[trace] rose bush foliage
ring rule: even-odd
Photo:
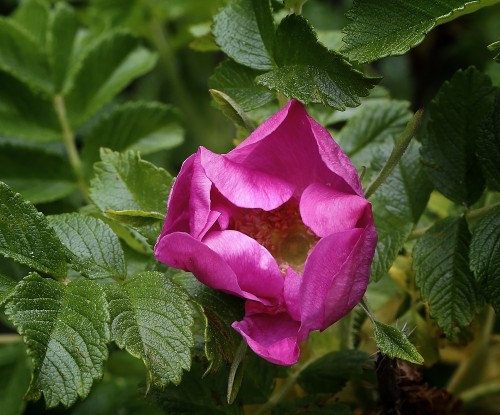
[[[323,330],[348,313],[359,301],[366,290],[377,238],[370,204],[364,196],[356,169],[327,131],[310,117],[299,101],[291,100],[288,105],[266,121],[235,149],[224,155],[215,154],[203,147],[185,161],[170,194],[166,219],[155,248],[156,259],[170,266],[192,272],[203,284],[246,299],[244,320],[233,323],[233,327],[245,338],[249,346],[261,357],[276,364],[287,365],[296,363],[300,354],[299,344],[314,330]]]

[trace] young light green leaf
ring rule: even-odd
[[[236,0],[222,9],[214,17],[213,33],[215,37],[215,41],[228,56],[240,64],[259,70],[268,70],[273,67],[271,54],[274,37],[274,25],[269,0]]]
[[[0,18],[0,70],[4,71],[28,85],[35,90],[50,95],[53,90],[48,61],[47,57],[39,45],[29,33],[28,30],[21,27],[10,19]]]
[[[438,222],[417,241],[413,251],[413,265],[416,272],[416,282],[419,288],[422,299],[429,304],[431,316],[436,319],[448,337],[452,337],[458,328],[467,326],[473,318],[482,302],[474,276],[469,267],[469,248],[471,236],[464,218],[449,217]]]
[[[88,50],[73,78],[66,81],[72,86],[66,93],[65,100],[72,126],[78,127],[91,117],[134,79],[147,72],[153,67],[156,61],[156,55],[141,45],[137,38],[126,32],[111,32],[110,34],[102,38]]]
[[[209,80],[209,88],[218,90],[226,94],[237,102],[245,112],[259,107],[271,101],[275,98],[273,93],[261,86],[255,83],[255,78],[262,73],[239,64],[231,60],[227,60],[217,67],[213,75]]]
[[[234,101],[231,97],[220,91],[214,89],[210,89],[209,91],[216,104],[226,117],[230,119],[236,126],[245,129],[248,133],[252,132],[255,128],[254,124],[252,123],[238,103]]]
[[[11,258],[18,262],[56,277],[62,278],[66,276],[67,266],[63,246],[52,229],[48,224],[45,217],[35,209],[31,203],[23,200],[20,194],[14,192],[5,184],[0,181],[0,254]]]
[[[65,89],[65,82],[72,58],[72,51],[76,38],[79,27],[78,19],[73,9],[64,3],[57,3],[50,16],[48,34],[47,48],[54,86],[55,93],[61,93]]]
[[[26,404],[24,396],[29,386],[31,374],[31,370],[25,348],[21,341],[10,345],[3,345],[0,349],[0,408],[2,408],[2,415],[23,415]]]
[[[33,203],[41,203],[53,201],[69,195],[77,188],[76,179],[67,160],[62,156],[24,147],[17,147],[6,145],[0,147],[0,179],[8,185],[15,191],[20,193],[26,199]]]
[[[488,45],[488,49],[494,53],[495,55],[493,58],[496,62],[500,63],[500,41],[498,41]]]
[[[107,216],[118,222],[135,227],[140,227],[145,226],[164,221],[165,215],[161,213],[157,212],[149,212],[137,210],[123,210],[119,211],[115,210],[106,210],[105,212]]]
[[[443,84],[429,108],[429,121],[422,135],[422,161],[430,178],[437,190],[453,201],[470,205],[480,197],[484,189],[484,180],[478,160],[475,154],[475,139],[479,134],[480,123],[492,103],[494,90],[488,77],[472,67],[464,71],[458,70],[450,81]]]
[[[32,36],[35,41],[39,44],[41,48],[45,48],[47,28],[49,17],[49,8],[47,3],[42,0],[28,0],[20,3],[12,15],[12,20],[21,27],[28,31]]]
[[[412,363],[421,364],[423,363],[423,359],[413,344],[408,339],[404,332],[394,327],[376,321],[374,327],[375,341],[381,353],[391,358],[403,359]]]
[[[192,301],[199,306],[203,314],[205,321],[205,354],[210,364],[206,373],[214,372],[220,369],[224,363],[228,364],[234,360],[236,351],[241,340],[241,336],[230,326],[233,322],[241,320],[244,316],[243,303],[240,299],[209,288],[198,281],[192,274],[180,271],[177,271],[172,277],[175,282],[183,287],[188,293]]]
[[[142,155],[174,147],[182,143],[184,132],[179,121],[179,116],[173,108],[165,104],[149,102],[130,102],[114,108],[111,112],[96,123],[87,134],[82,152],[82,160],[89,173],[94,163],[99,160],[99,148],[105,147],[115,151],[122,151],[131,149],[140,151]]]
[[[118,238],[108,225],[96,218],[76,213],[49,216],[48,221],[68,251],[68,258],[72,268],[89,278],[94,279],[109,278],[124,279],[127,273],[124,254]]]
[[[480,221],[473,233],[470,249],[470,265],[476,276],[480,288],[485,298],[495,309],[497,313],[500,311],[500,207],[497,207],[492,210],[484,217]]]
[[[0,275],[0,304],[1,306],[12,293],[16,285],[16,281],[8,277],[1,274]]]
[[[23,336],[33,363],[34,370],[28,397],[37,400],[43,394],[48,407],[54,407],[61,403],[67,407],[73,404],[78,398],[87,396],[94,380],[101,378],[103,374],[103,364],[108,355],[107,343],[109,339],[109,317],[105,295],[101,287],[92,281],[75,281],[66,286],[50,279],[45,279],[33,272],[20,282],[6,304],[5,313]]]
[[[500,191],[500,105],[500,89],[497,88],[494,102],[487,110],[479,129],[479,133],[476,137],[476,150],[479,163],[486,180],[487,186],[492,190]]]
[[[172,282],[161,273],[145,271],[127,280],[123,284],[111,283],[105,286],[106,293],[109,303],[111,317],[112,337],[119,347],[124,348],[132,355],[143,360],[150,374],[149,381],[158,386],[163,386],[170,382],[178,384],[181,380],[183,370],[189,370],[191,363],[191,348],[194,344],[191,328],[193,321],[192,310],[188,302],[188,297],[184,290]]]
[[[101,149],[101,162],[96,163],[94,167],[96,176],[91,181],[90,197],[102,211],[111,210],[117,211],[130,210],[164,213],[166,208],[166,203],[173,178],[163,169],[159,168],[148,162],[141,159],[138,153],[130,150],[123,153],[113,152],[107,149]]]
[[[498,0],[442,0],[438,2],[434,0],[421,0],[417,3],[403,0],[386,0],[382,3],[378,0],[355,0],[352,8],[347,15],[351,21],[344,30],[345,35],[344,39],[345,45],[342,50],[350,59],[362,62],[370,62],[386,56],[403,54],[423,40],[426,34],[436,26],[495,3]]]
[[[332,395],[342,390],[349,380],[356,377],[360,377],[366,369],[373,365],[373,361],[368,354],[356,349],[344,350],[329,353],[316,360],[300,373],[297,381],[301,387],[310,393],[327,393]]]
[[[0,72],[0,120],[0,135],[7,137],[13,137],[17,139],[25,139],[33,142],[44,143],[58,141],[62,139],[61,130],[51,101],[32,91],[28,86],[12,76],[6,73]]]
[[[362,73],[354,69],[340,54],[329,50],[318,42],[317,37],[307,20],[300,16],[293,14],[283,19],[277,30],[274,45],[274,58],[278,68],[257,77],[257,83],[290,97],[296,98],[305,103],[320,103],[341,110],[359,105],[360,97],[369,95],[369,89],[378,83],[378,79],[365,77]]]

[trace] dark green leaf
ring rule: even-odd
[[[481,304],[481,300],[473,273],[469,270],[469,254],[470,236],[465,219],[449,217],[436,223],[426,234],[417,241],[413,251],[413,265],[416,271],[416,282],[420,290],[422,299],[429,304],[431,316],[436,319],[448,337],[452,337],[457,328],[467,326],[470,322]]]
[[[318,401],[315,396],[309,395],[302,398],[294,399],[286,401],[284,400],[277,405],[273,410],[272,414],[275,415],[353,415],[353,412],[347,404]]]
[[[112,32],[86,50],[86,54],[73,78],[67,81],[71,83],[71,89],[67,90],[66,105],[73,126],[79,126],[100,109],[133,80],[147,72],[153,67],[156,61],[156,55],[141,45],[139,40],[127,32]]]
[[[405,333],[394,327],[378,322],[377,321],[374,327],[375,341],[381,353],[391,358],[394,358],[406,360],[412,363],[421,364],[423,363],[423,359],[413,344],[408,339]]]
[[[1,274],[0,275],[0,304],[1,306],[12,293],[16,285],[16,281],[8,277]]]
[[[500,40],[489,45],[488,48],[491,51],[495,54],[494,58],[496,61],[496,62],[500,63]]]
[[[172,177],[164,170],[148,162],[141,159],[137,152],[129,151],[122,153],[113,152],[104,148],[101,152],[101,162],[96,163],[94,167],[96,176],[91,182],[90,196],[94,202],[102,211],[111,210],[119,211],[126,210],[136,210],[140,211],[164,213],[166,209],[166,202],[172,182]]]
[[[146,154],[175,147],[183,141],[183,130],[179,123],[179,117],[177,113],[172,107],[159,103],[132,102],[115,107],[112,112],[102,119],[91,129],[86,137],[82,155],[82,160],[89,171],[94,163],[99,160],[99,148],[104,147],[117,151],[122,151],[130,149],[136,150]]]
[[[69,195],[77,188],[76,180],[73,174],[70,166],[65,157],[60,156],[55,154],[51,154],[24,147],[15,147],[9,145],[5,146],[0,146],[0,179],[25,198],[33,203],[43,203],[59,199]]]
[[[150,381],[159,386],[163,386],[170,382],[177,384],[181,381],[183,370],[189,370],[191,363],[191,355],[190,350],[194,343],[191,328],[193,324],[193,311],[187,302],[188,298],[184,290],[172,282],[161,273],[145,271],[127,280],[123,284],[111,283],[105,286],[109,304],[112,322],[112,337],[119,347],[124,348],[132,355],[143,360],[150,373]]]
[[[6,314],[23,336],[33,363],[34,371],[28,395],[31,399],[39,399],[43,393],[47,407],[53,407],[61,403],[65,406],[70,406],[80,397],[84,398],[89,392],[94,380],[101,378],[103,374],[103,364],[108,355],[107,344],[109,337],[108,321],[109,317],[105,295],[101,287],[92,281],[77,281],[64,285],[50,279],[41,278],[38,274],[32,273],[20,282],[6,304]]]
[[[161,213],[157,212],[150,212],[135,210],[123,210],[119,211],[113,210],[106,210],[105,212],[107,216],[118,222],[135,227],[140,227],[145,226],[164,221],[165,215]]]
[[[272,58],[271,54],[274,35],[274,25],[269,0],[236,0],[222,9],[214,17],[213,33],[215,37],[216,42],[227,55],[234,60],[239,63],[254,69],[263,70],[268,70],[272,68]]]
[[[65,278],[67,267],[63,246],[43,215],[37,211],[31,203],[24,201],[20,195],[14,192],[4,183],[0,182],[0,254],[11,258],[18,262],[40,271],[48,273],[56,277]]]
[[[351,21],[344,31],[346,35],[344,39],[345,45],[342,49],[351,59],[362,62],[370,62],[385,56],[403,54],[423,40],[425,35],[437,25],[444,23],[488,5],[491,1],[449,0],[420,0],[416,2],[401,0],[355,0],[352,8],[347,15]]]
[[[3,346],[0,349],[0,407],[2,410],[2,415],[20,415],[24,413],[26,403],[24,396],[29,387],[31,372],[29,362],[24,345],[20,342]]]
[[[500,90],[496,89],[495,99],[491,107],[487,109],[486,114],[479,128],[479,133],[476,138],[476,149],[479,163],[486,180],[487,186],[492,190],[500,191],[500,103]]]
[[[482,219],[474,230],[470,248],[470,265],[476,276],[480,288],[485,298],[495,309],[497,313],[500,311],[500,207],[497,207],[492,210]]]
[[[332,395],[342,390],[349,380],[363,374],[363,371],[373,365],[373,361],[367,353],[354,349],[352,350],[344,350],[329,353],[316,360],[300,373],[298,380],[299,385],[309,393],[327,393]]]
[[[202,284],[191,274],[183,272],[177,272],[173,277],[176,282],[186,289],[192,301],[196,303],[202,310],[205,320],[205,354],[210,363],[207,372],[216,371],[225,363],[229,363],[233,361],[236,350],[241,340],[241,336],[230,326],[233,322],[241,320],[244,314],[243,306],[243,302],[237,298],[212,289]]]
[[[310,25],[303,17],[294,14],[284,18],[277,29],[274,47],[274,57],[278,67],[267,73],[256,78],[258,83],[292,98],[296,98],[305,103],[321,103],[339,110],[359,105],[360,97],[369,95],[369,91],[379,80],[374,78],[367,78],[360,72],[356,70],[339,54],[326,48],[318,42],[316,35]]]
[[[458,70],[450,81],[443,84],[429,108],[429,121],[422,135],[422,159],[429,177],[438,191],[457,203],[473,204],[480,197],[484,189],[484,179],[475,152],[475,139],[479,134],[479,126],[481,121],[491,105],[493,97],[493,89],[489,78],[472,67],[464,71]]]
[[[9,19],[0,18],[0,69],[30,86],[31,88],[51,95],[53,88],[49,68],[48,60],[43,51],[28,31]]]
[[[124,255],[119,239],[109,226],[100,220],[90,216],[86,216],[76,213],[70,214],[62,214],[48,217],[49,223],[67,249],[69,261],[72,267],[83,275],[91,279],[108,278],[113,278],[124,279],[127,274]]]
[[[255,79],[261,72],[248,68],[233,61],[229,60],[224,62],[216,68],[214,74],[209,80],[209,87],[223,92],[236,101],[244,111],[249,111],[270,102],[274,99],[274,94],[255,83]]]
[[[45,45],[47,28],[49,17],[49,8],[47,3],[42,0],[29,0],[20,2],[19,6],[12,15],[12,20],[21,27],[29,31],[35,41],[38,42],[42,49]]]
[[[64,3],[58,3],[50,16],[49,24],[47,48],[50,62],[55,92],[59,93],[69,88],[65,84],[72,57],[72,52],[79,27],[78,19],[74,10]]]

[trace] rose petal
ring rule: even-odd
[[[160,237],[155,247],[155,257],[160,261],[172,267],[192,272],[202,283],[212,288],[226,292],[234,295],[271,305],[274,302],[259,297],[241,288],[238,281],[238,277],[223,258],[203,243],[195,239],[187,233],[175,232],[174,233]]]
[[[301,291],[301,318],[304,330],[323,330],[345,315],[360,301],[366,289],[370,274],[370,267],[377,240],[377,236],[374,226],[370,225],[365,228],[355,229],[333,234],[320,240],[306,261],[303,276]]]
[[[245,339],[252,350],[258,355],[272,363],[282,365],[291,365],[297,362],[300,354],[298,334],[300,323],[294,320],[285,312],[274,314],[255,314],[245,317],[242,321],[233,323],[232,327],[240,333]]]
[[[300,202],[300,212],[302,220],[318,237],[325,237],[331,234],[358,227],[364,227],[371,216],[370,204],[365,198],[355,195],[343,193],[324,185],[318,183],[314,183],[307,187],[303,193]]]
[[[249,292],[260,298],[266,298],[272,303],[277,303],[282,295],[283,285],[283,278],[276,261],[268,251],[255,240],[237,231],[229,230],[217,232],[210,232],[203,241],[210,249],[217,253],[236,275],[238,279],[238,284],[243,291]]]
[[[301,293],[300,289],[303,281],[301,277],[290,267],[287,270],[284,285],[284,294],[285,302],[289,315],[295,320],[300,320],[301,316],[300,309],[300,297]]]

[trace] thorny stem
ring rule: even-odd
[[[495,320],[495,313],[492,307],[488,307],[479,315],[478,324],[480,328],[479,337],[476,342],[474,349],[471,356],[460,364],[447,385],[447,389],[452,393],[456,394],[466,390],[473,385],[476,385],[482,374],[487,362],[489,353],[488,354],[490,340]]]
[[[70,164],[77,178],[79,187],[82,194],[87,201],[89,201],[88,196],[88,191],[82,171],[81,162],[78,151],[75,144],[75,137],[68,120],[65,104],[63,96],[58,94],[54,96],[53,103],[63,135],[63,140],[68,156]]]
[[[393,171],[400,161],[409,145],[412,139],[416,134],[421,124],[423,113],[423,109],[419,109],[408,123],[406,127],[397,141],[392,152],[384,166],[378,175],[367,188],[365,192],[365,197],[368,198],[373,195],[378,188],[384,183]]]

